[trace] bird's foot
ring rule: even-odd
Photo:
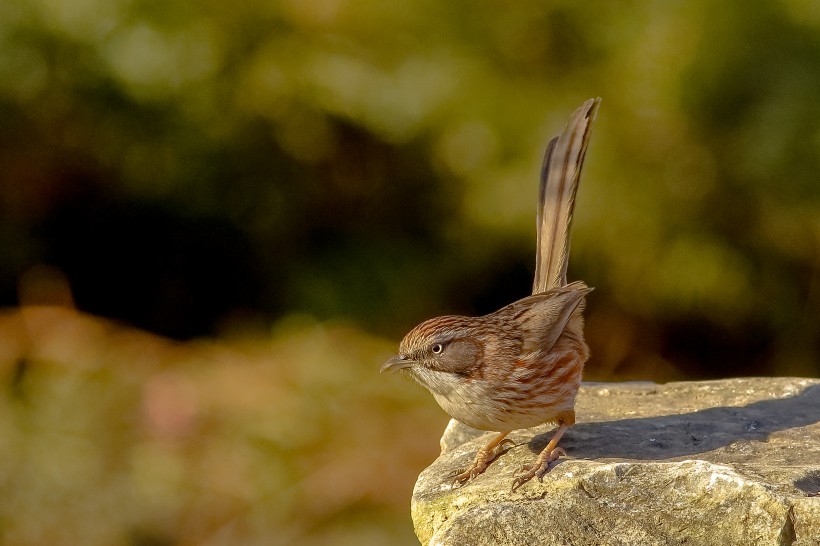
[[[505,439],[490,449],[483,447],[479,449],[472,464],[465,469],[460,469],[451,473],[448,477],[452,479],[452,485],[458,484],[462,485],[484,472],[489,465],[497,458],[505,453],[515,445],[513,441],[509,439]]]
[[[539,481],[543,481],[543,476],[547,474],[551,469],[551,463],[559,459],[560,456],[567,456],[566,452],[561,447],[556,447],[550,451],[544,449],[533,464],[529,465],[523,465],[520,470],[521,473],[515,478],[512,484],[512,491],[514,491],[519,487],[530,480],[534,477],[538,477]]]

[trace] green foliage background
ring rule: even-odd
[[[570,276],[597,287],[589,303],[587,333],[593,351],[589,379],[672,379],[764,374],[817,376],[820,364],[820,4],[812,0],[504,2],[342,0],[215,2],[131,0],[5,0],[0,12],[0,303],[51,303],[50,283],[37,281],[42,264],[66,280],[78,308],[179,339],[209,335],[261,345],[304,341],[285,358],[270,358],[273,370],[310,369],[312,381],[289,383],[270,370],[269,385],[296,384],[319,413],[305,414],[260,396],[245,419],[215,427],[252,484],[270,465],[287,465],[323,448],[320,439],[350,416],[334,400],[361,387],[390,349],[368,335],[397,340],[412,324],[439,313],[483,314],[528,293],[533,266],[535,195],[542,148],[586,97],[603,97],[577,203]],[[395,497],[345,497],[323,516],[303,509],[305,486],[315,475],[310,465],[281,469],[282,480],[256,492],[290,486],[289,509],[270,517],[271,526],[225,527],[208,540],[331,543],[336,533],[351,532],[358,541],[412,540],[405,507],[413,474],[435,451],[435,436],[444,419],[431,407],[410,437],[430,448],[408,462]],[[39,400],[77,374],[94,345],[115,342],[90,336],[88,346],[57,368],[25,342],[5,355],[11,405],[25,402],[21,416],[40,415]],[[160,489],[162,518],[105,534],[99,543],[200,543],[205,539],[180,523],[195,496],[179,496]],[[242,438],[254,437],[252,420],[300,420],[317,435],[303,450],[275,450],[253,464],[229,448],[234,425]],[[401,412],[384,392],[432,405],[430,400],[391,378],[362,394],[361,427],[387,430],[349,459],[370,461],[396,441],[384,419]],[[99,446],[96,438],[126,426],[116,420],[76,432],[89,450],[139,449],[137,439]],[[342,322],[341,344],[363,359],[344,359],[336,346],[318,344],[309,334]],[[198,371],[251,365],[210,361],[192,366],[171,358],[187,382]],[[326,392],[307,394],[316,377],[340,366],[347,371]],[[83,406],[88,414],[137,411],[141,395],[134,394],[134,406]],[[99,363],[117,385],[131,360]],[[260,513],[237,521],[269,517],[250,488],[237,496]],[[5,504],[0,531],[18,529],[16,505]],[[117,507],[113,478],[89,472]],[[269,333],[267,325],[295,315],[313,317]],[[38,472],[13,493],[52,483]],[[380,466],[361,483],[393,476]],[[136,383],[158,381],[153,364]],[[197,458],[184,450],[172,453],[183,465]],[[59,411],[42,418],[43,426],[57,426]],[[26,432],[26,421],[8,421],[7,427]],[[39,542],[21,530],[16,543]],[[55,519],[68,529],[79,518]],[[43,515],[31,512],[32,530]]]

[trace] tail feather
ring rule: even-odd
[[[561,135],[552,139],[546,149],[541,175],[541,181],[537,214],[537,242],[536,269],[533,287],[533,294],[544,292],[552,288],[563,286],[567,284],[566,276],[570,245],[570,233],[575,197],[582,167],[591,132],[591,125],[595,118],[601,98],[587,100],[580,108],[575,111]]]

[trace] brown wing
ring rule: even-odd
[[[512,323],[516,325],[516,330],[522,334],[521,339],[522,343],[521,352],[525,354],[537,350],[549,351],[553,347],[565,328],[570,319],[587,294],[593,290],[581,281],[576,281],[565,286],[556,288],[521,299],[495,313],[507,324]]]

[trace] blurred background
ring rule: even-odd
[[[749,375],[820,375],[820,4],[814,0],[475,3],[459,1],[316,0],[209,2],[179,0],[3,0],[0,7],[0,399],[0,542],[7,544],[415,544],[408,505],[415,476],[435,458],[446,417],[427,393],[399,377],[379,377],[377,369],[413,324],[440,313],[484,314],[529,293],[534,266],[535,198],[543,148],[585,98],[603,97],[577,201],[569,276],[597,287],[588,303],[589,379],[663,381]]]

